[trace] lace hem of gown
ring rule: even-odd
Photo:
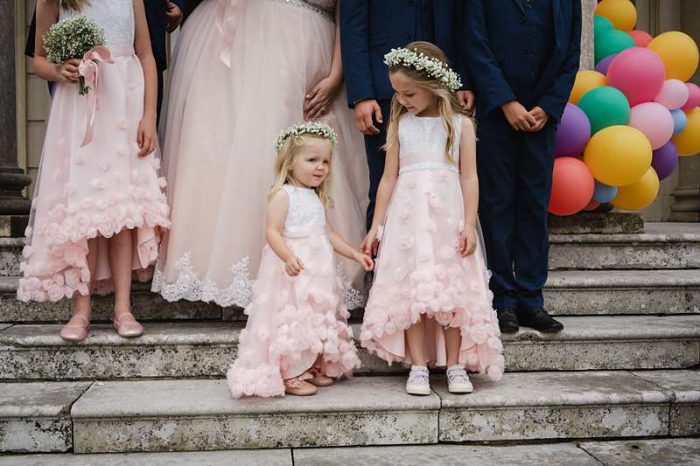
[[[166,281],[164,272],[157,266],[154,272],[151,290],[159,293],[168,301],[172,302],[180,300],[212,302],[223,307],[237,306],[243,308],[247,307],[250,303],[253,295],[253,287],[254,281],[250,277],[250,257],[245,257],[231,267],[232,281],[226,288],[219,288],[213,280],[209,278],[202,280],[198,278],[191,261],[191,256],[189,252],[182,255],[175,263],[175,269],[178,273],[176,280],[172,282]],[[349,286],[342,269],[342,265],[338,264],[337,272],[345,286],[343,301],[347,309],[356,309],[364,307],[367,299],[366,290],[358,290]]]

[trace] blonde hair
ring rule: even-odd
[[[68,10],[81,11],[83,7],[89,4],[89,0],[47,0],[51,3],[58,4],[59,7]]]
[[[284,184],[289,184],[296,185],[297,183],[292,176],[292,169],[297,157],[300,152],[311,139],[324,141],[329,145],[332,154],[333,146],[332,142],[326,138],[309,133],[298,135],[291,135],[285,139],[278,152],[275,165],[275,180],[267,195],[269,200],[281,189]],[[332,208],[333,202],[329,194],[331,183],[331,171],[330,166],[326,177],[322,183],[317,187],[313,188],[325,208]]]
[[[448,159],[455,162],[452,156],[452,147],[460,142],[456,140],[457,130],[455,126],[455,114],[462,114],[469,117],[468,113],[459,104],[456,93],[445,87],[444,83],[438,79],[429,75],[427,71],[418,69],[403,65],[391,65],[388,73],[401,72],[414,82],[416,86],[428,91],[438,99],[438,109],[447,133],[445,152]],[[400,117],[407,112],[406,108],[400,104],[397,94],[393,95],[391,103],[391,110],[386,142],[383,150],[388,150],[398,143],[398,125]],[[405,48],[443,62],[447,64],[448,60],[443,51],[431,42],[417,41],[408,44]]]

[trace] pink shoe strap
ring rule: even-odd
[[[64,326],[65,327],[77,327],[84,328],[89,326],[90,325],[90,321],[85,317],[81,315],[73,315],[69,320]],[[79,325],[71,324],[75,320],[80,320],[85,324],[83,325]]]

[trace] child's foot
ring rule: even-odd
[[[455,365],[448,368],[446,372],[448,381],[448,392],[458,394],[471,393],[473,390],[473,386],[469,379],[466,370],[461,366]]]
[[[301,376],[290,379],[284,380],[285,393],[290,395],[301,396],[308,396],[317,394],[318,389],[316,386],[304,380],[303,380],[308,373],[306,373]]]
[[[423,366],[412,366],[406,385],[406,393],[414,395],[429,395],[431,392],[429,381],[429,373],[427,367]]]
[[[144,328],[128,310],[117,314],[116,311],[113,320],[114,327],[119,336],[126,338],[132,338],[141,336],[144,332]]]
[[[328,377],[323,374],[317,368],[313,368],[308,371],[312,376],[312,378],[308,379],[309,383],[310,383],[317,387],[326,387],[331,385],[335,382],[333,378]]]
[[[89,319],[82,315],[77,314],[73,316],[62,328],[60,332],[61,338],[67,341],[75,341],[75,342],[84,340],[88,335],[90,324]]]

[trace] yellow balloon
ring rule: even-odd
[[[619,29],[627,32],[633,30],[637,20],[637,13],[634,4],[628,0],[603,0],[598,5],[595,11],[595,14],[606,18],[612,22],[616,29]]]
[[[569,103],[577,104],[578,102],[585,93],[594,88],[605,86],[607,85],[607,79],[605,75],[593,70],[585,70],[577,72],[575,80],[569,99]]]
[[[639,180],[650,167],[652,159],[652,147],[646,136],[640,131],[632,127],[619,125],[605,128],[596,133],[590,140],[584,151],[584,161],[591,171],[595,179],[610,186],[622,186],[629,185]]]
[[[657,53],[661,58],[664,63],[666,71],[666,79],[677,79],[683,81],[688,81],[694,74],[699,64],[700,56],[697,45],[693,39],[687,34],[677,31],[671,31],[656,36],[647,46],[647,48]]]
[[[700,107],[696,107],[696,108],[687,113],[687,124],[684,130],[673,138],[672,139],[678,150],[679,156],[691,156],[700,153]]]
[[[611,202],[614,207],[625,210],[637,210],[642,209],[652,203],[656,198],[658,194],[660,185],[658,176],[654,169],[650,167],[644,175],[636,182],[627,186],[620,187],[616,196]]]

